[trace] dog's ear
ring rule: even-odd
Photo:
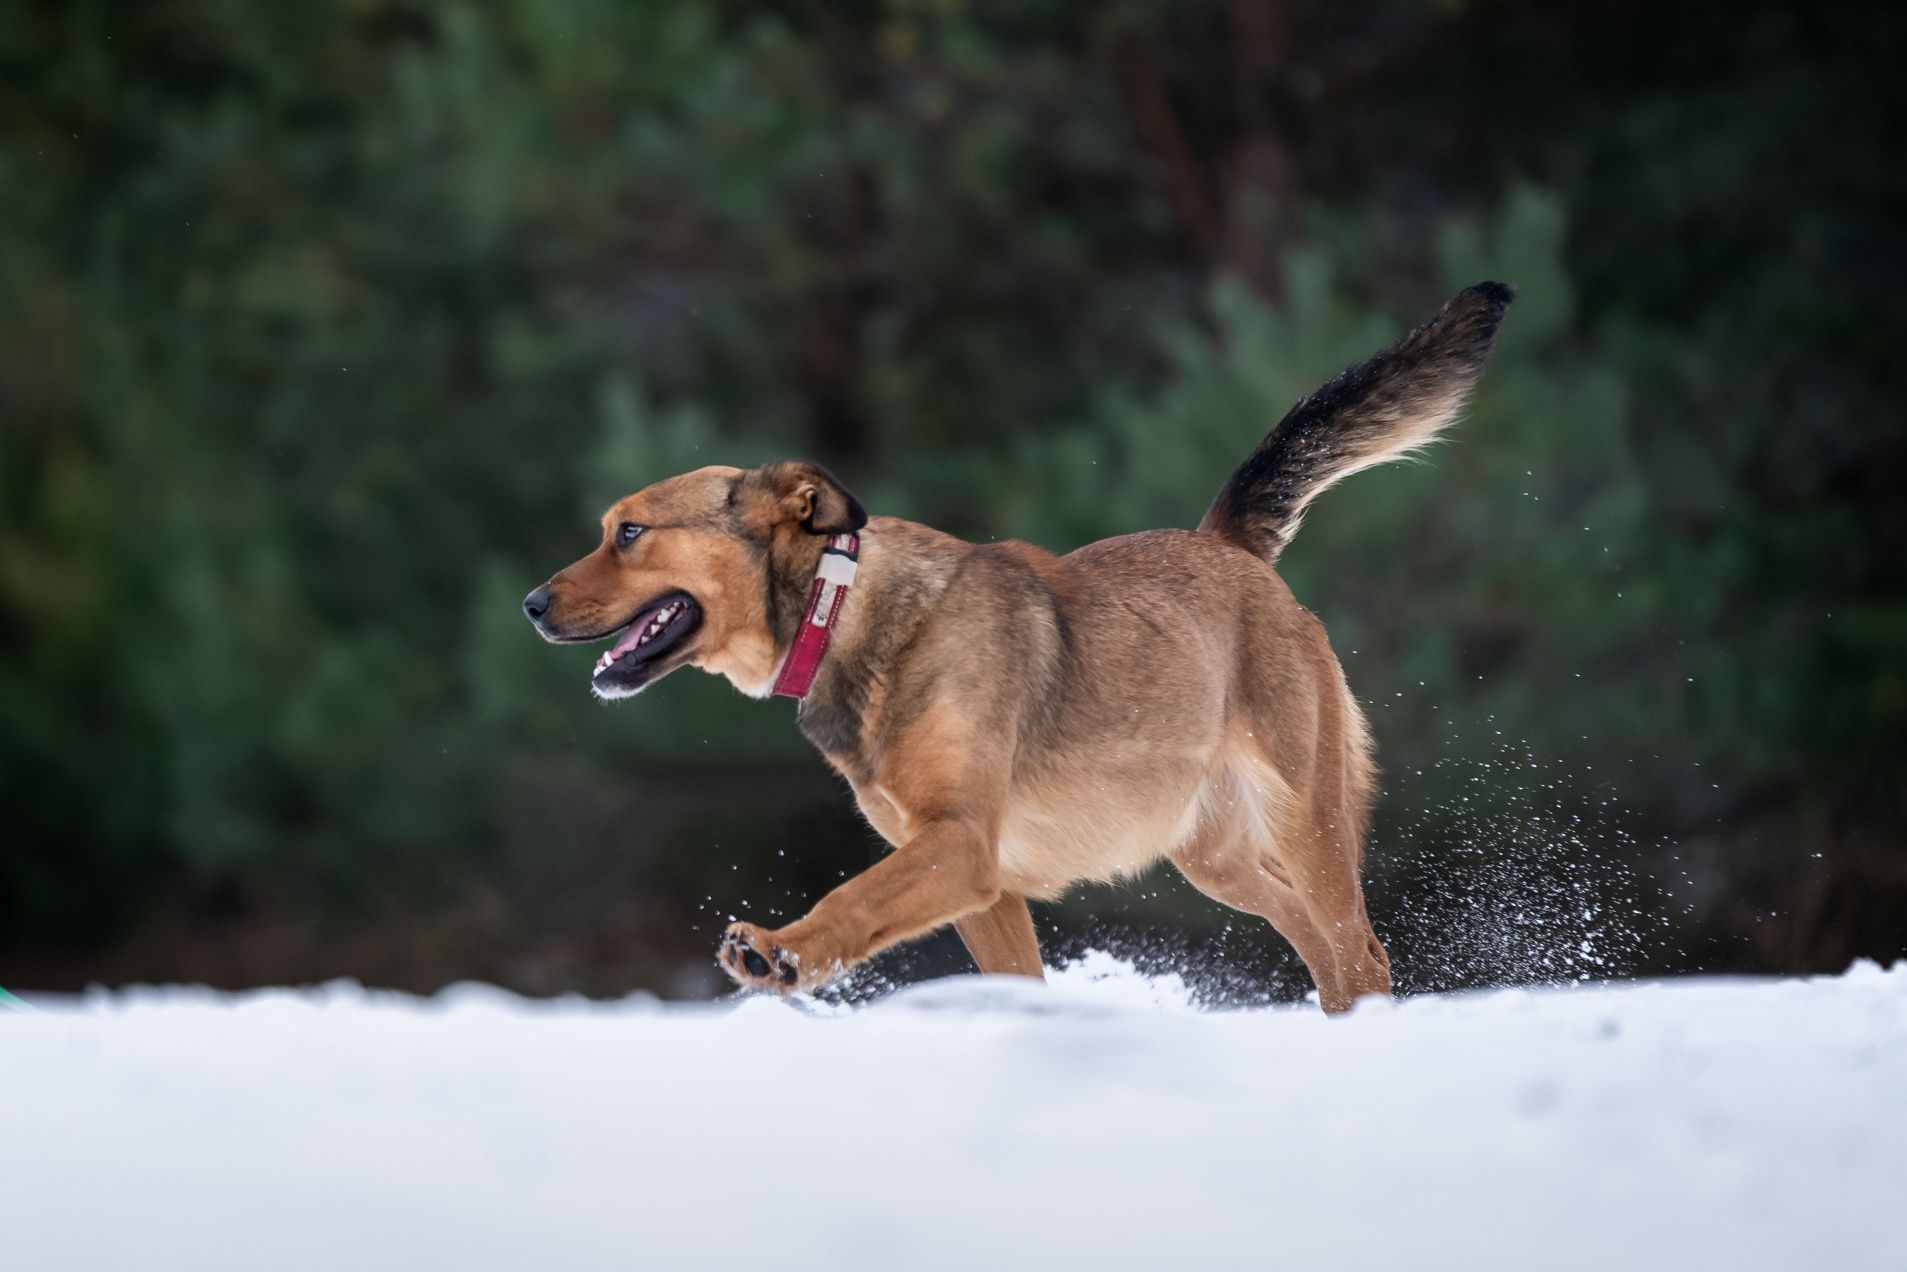
[[[805,461],[785,461],[760,467],[751,474],[752,482],[769,503],[771,522],[795,522],[811,534],[832,535],[858,531],[866,524],[868,517],[861,503],[841,482],[820,465]]]

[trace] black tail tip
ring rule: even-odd
[[[1492,280],[1481,282],[1464,290],[1461,296],[1480,302],[1487,307],[1493,320],[1499,320],[1517,295],[1515,286]]]

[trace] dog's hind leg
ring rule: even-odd
[[[1343,1010],[1335,949],[1318,928],[1282,866],[1239,820],[1229,819],[1221,824],[1201,828],[1188,842],[1168,855],[1187,880],[1209,897],[1235,909],[1264,918],[1291,944],[1310,972],[1326,1011]]]
[[[1300,899],[1313,929],[1328,947],[1329,978],[1317,976],[1321,1005],[1328,1012],[1346,1011],[1355,1000],[1368,996],[1390,997],[1391,979],[1387,952],[1375,933],[1367,914],[1358,872],[1358,845],[1348,841],[1347,828],[1336,812],[1315,814],[1303,822],[1285,862],[1294,896]]]
[[[998,900],[986,909],[974,912],[954,921],[956,929],[978,968],[982,973],[1008,973],[1043,978],[1039,946],[1026,898],[1010,893],[1002,893]]]
[[[1314,924],[1333,947],[1338,981],[1336,997],[1321,983],[1319,992],[1327,1010],[1342,1010],[1363,996],[1390,997],[1392,986],[1388,956],[1369,919],[1361,883],[1363,848],[1374,777],[1364,719],[1339,677],[1335,692],[1320,703],[1317,749],[1305,799],[1291,811],[1277,848]]]
[[[1359,996],[1390,993],[1388,960],[1365,915],[1354,847],[1345,851],[1345,837],[1324,826],[1321,834],[1312,811],[1294,800],[1288,786],[1267,766],[1249,765],[1243,780],[1232,774],[1221,776],[1208,806],[1227,810],[1204,824],[1169,857],[1191,883],[1219,902],[1266,919],[1296,950],[1317,985],[1321,1005],[1328,1014],[1346,1011]]]

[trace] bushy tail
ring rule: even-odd
[[[1199,526],[1274,562],[1295,533],[1310,502],[1348,475],[1399,457],[1429,443],[1455,419],[1481,373],[1514,290],[1503,283],[1484,282],[1458,293],[1438,314],[1397,343],[1345,371],[1296,404],[1224,484]]]

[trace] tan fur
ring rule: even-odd
[[[700,604],[702,625],[613,697],[687,664],[724,676],[747,694],[765,694],[790,641],[828,532],[860,530],[860,567],[818,675],[797,716],[894,852],[779,930],[738,922],[725,935],[718,960],[738,982],[782,992],[816,985],[885,948],[952,922],[983,971],[1041,974],[1027,898],[1052,898],[1075,883],[1135,874],[1166,856],[1204,893],[1270,921],[1304,959],[1329,1013],[1390,990],[1389,960],[1367,917],[1359,874],[1375,774],[1367,725],[1316,618],[1298,603],[1270,565],[1317,488],[1440,429],[1481,366],[1495,322],[1509,291],[1491,284],[1464,294],[1428,325],[1299,406],[1292,435],[1273,434],[1233,477],[1199,531],[1152,531],[1095,543],[1063,557],[1021,543],[969,544],[903,519],[873,518],[824,470],[806,464],[704,469],[645,488],[605,514],[603,544],[531,596],[549,606],[532,614],[549,640],[600,639],[678,589]],[[631,545],[616,540],[624,522],[647,527]]]
[[[896,942],[954,921],[985,970],[1039,973],[1025,898],[1051,898],[1075,882],[1134,874],[1169,854],[1202,890],[1274,921],[1312,967],[1328,1010],[1342,1009],[1358,992],[1388,992],[1355,877],[1362,811],[1372,792],[1362,722],[1317,624],[1264,562],[1212,535],[1164,531],[1105,542],[1060,559],[1024,544],[968,545],[905,521],[877,517],[862,529],[861,565],[809,704],[823,705],[845,669],[864,671],[869,686],[847,747],[827,750],[871,823],[898,851],[826,897],[807,917],[775,932],[737,924],[724,963],[740,980],[782,989],[778,976],[750,976],[740,965],[744,947],[793,964],[806,987]],[[742,538],[692,524],[699,510],[715,509],[740,473],[713,468],[660,484],[622,502],[605,518],[605,545],[552,580],[569,634],[600,636],[653,598],[680,587],[702,603],[706,625],[676,657],[761,693],[780,657],[763,615],[761,572]],[[902,625],[907,638],[877,666],[866,661],[871,632]],[[628,519],[650,525],[638,554],[611,547],[613,526]],[[779,550],[800,553],[810,575],[819,546],[790,539]]]

